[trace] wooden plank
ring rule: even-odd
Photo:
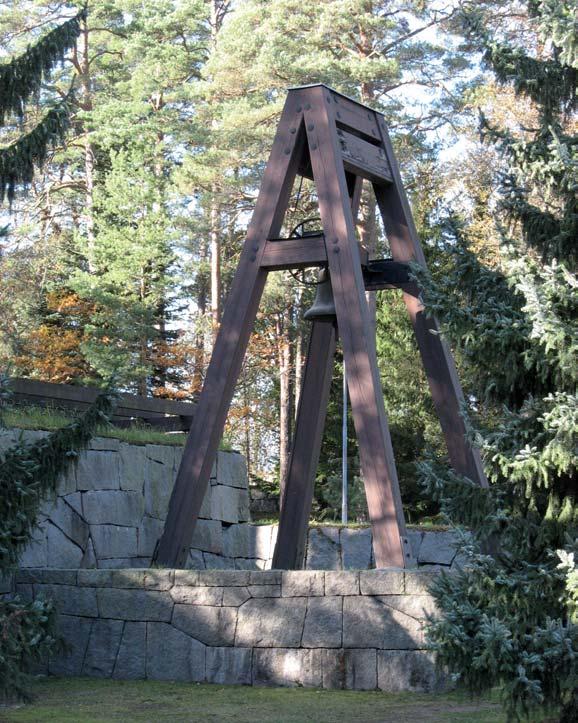
[[[346,169],[372,181],[385,182],[392,182],[392,177],[388,162],[383,148],[369,143],[343,130],[338,129],[337,133],[344,164]]]
[[[332,104],[327,102],[327,89],[320,87],[308,89],[310,109],[305,112],[306,127],[321,216],[328,249],[329,268],[335,301],[339,329],[348,375],[348,386],[356,431],[359,443],[362,469],[373,533],[376,567],[392,566],[404,567],[412,563],[411,550],[407,539],[397,477],[373,343],[370,334],[369,316],[351,210],[349,206],[346,176],[340,160],[341,154],[338,142]]]
[[[261,265],[266,239],[278,236],[287,207],[305,139],[303,127],[303,110],[300,93],[289,94],[283,111],[237,270],[227,301],[223,318],[170,500],[166,522],[155,556],[155,563],[170,567],[180,567],[185,565],[193,533],[207,487],[211,470],[222,434],[227,414],[267,276],[267,272]]]
[[[420,292],[416,283],[414,282],[403,283],[399,282],[388,282],[378,281],[366,278],[364,278],[365,287],[366,291],[374,291],[399,289],[413,296],[418,297]]]
[[[367,107],[330,89],[329,94],[332,101],[332,110],[336,121],[340,126],[344,126],[366,136],[368,140],[372,140],[374,143],[380,141],[380,137],[379,130],[374,111]]]
[[[269,271],[288,269],[297,269],[327,265],[327,253],[324,235],[302,237],[300,238],[272,239],[265,242],[265,249],[261,261],[261,267]],[[368,254],[366,250],[360,247],[360,256],[362,265],[368,265]]]
[[[300,91],[307,92],[320,90],[325,92],[325,101],[330,105],[335,104],[334,116],[339,126],[343,126],[378,145],[381,141],[380,135],[374,111],[370,108],[322,83],[297,86],[289,89],[289,94]]]
[[[313,497],[315,478],[320,452],[331,383],[336,338],[334,324],[314,322],[312,326],[297,415],[294,440],[285,483],[277,539],[272,564],[274,569],[301,569],[303,565],[309,519]]]
[[[465,425],[460,412],[463,401],[463,394],[451,353],[439,332],[439,326],[435,318],[427,318],[417,295],[409,293],[406,289],[404,300],[410,316],[437,414],[439,418],[453,468],[484,488],[488,486],[478,449],[472,448],[467,440]],[[402,182],[397,163],[383,117],[377,114],[381,134],[393,177],[394,183],[387,185],[373,184],[393,258],[402,262],[416,261],[425,267],[426,262],[418,237],[410,207]]]
[[[78,386],[52,383],[20,378],[11,378],[10,387],[17,399],[25,399],[33,403],[49,402],[57,406],[64,403],[81,409],[87,407],[94,402],[101,390],[94,387]],[[176,414],[190,415],[194,413],[195,403],[156,398],[148,398],[136,395],[119,394],[119,403],[115,414],[121,416],[137,416],[136,412],[148,412],[151,416],[155,415]]]
[[[419,289],[417,283],[409,278],[409,268],[407,264],[400,264],[392,260],[382,260],[380,261],[372,261],[367,267],[363,269],[364,282],[366,291],[376,291],[386,289],[400,289],[415,297],[419,297]]]
[[[314,491],[315,477],[319,459],[330,389],[336,340],[335,325],[313,321],[310,337],[302,386],[300,390],[299,403],[291,456],[283,486],[284,496],[280,517],[279,529],[272,564],[273,569],[299,569],[303,567],[307,539],[308,523]],[[346,177],[353,219],[358,217],[363,181],[362,177],[347,173]]]
[[[156,430],[164,432],[184,432],[189,430],[191,426],[193,417],[191,416],[182,416],[149,417],[132,419],[125,419],[112,422],[113,426],[120,428],[129,428],[137,422],[146,424]]]
[[[16,405],[41,407],[43,408],[59,410],[63,412],[78,413],[84,413],[91,405],[91,403],[59,399],[60,400],[49,399],[32,395],[14,394],[14,401]],[[143,417],[160,419],[165,418],[166,414],[153,412],[146,410],[141,411],[135,409],[116,406],[112,415],[111,420],[115,421],[117,420],[141,418]]]
[[[265,249],[261,261],[261,266],[269,271],[287,269],[299,269],[314,266],[324,266],[327,262],[327,254],[325,246],[324,235],[315,235],[302,238],[291,238],[280,240],[266,240]]]

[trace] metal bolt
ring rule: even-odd
[[[339,243],[339,239],[338,238],[334,238],[333,240],[333,244],[337,244]]]
[[[340,112],[336,112],[336,114],[337,118],[341,118],[341,116]]]
[[[290,148],[286,148],[284,152],[286,155],[290,154],[291,150]]]
[[[308,102],[305,106],[305,110],[310,110],[311,108],[311,104],[309,103]]]
[[[333,251],[335,254],[339,254],[340,250],[338,247],[334,247],[333,250]]]
[[[314,124],[310,123],[309,125],[308,123],[307,130],[312,131],[314,130]]]
[[[292,134],[295,134],[296,133],[296,129],[294,128],[290,128],[290,131],[288,131]]]
[[[256,256],[255,255],[251,255],[250,260],[251,262],[255,262],[256,258]]]
[[[301,113],[302,111],[302,107],[300,106],[298,106],[296,110],[297,113]]]
[[[314,143],[311,146],[311,150],[316,150],[318,146],[316,145],[318,144]]]

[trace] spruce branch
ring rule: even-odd
[[[98,427],[108,422],[116,401],[116,393],[106,390],[98,396],[94,403],[83,415],[68,425],[51,433],[41,440],[28,444],[22,441],[6,451],[0,461],[0,571],[6,572],[16,563],[20,552],[30,542],[42,502],[55,491],[59,478],[76,462],[79,452],[86,448]]]
[[[36,44],[29,46],[25,52],[7,63],[0,64],[0,126],[4,125],[7,115],[14,114],[19,118],[23,117],[25,103],[32,97],[38,95],[43,80],[49,77],[51,70],[58,61],[63,61],[65,52],[73,46],[81,31],[81,23],[86,17],[86,10],[82,9],[77,15],[51,31],[41,38]]]
[[[42,119],[31,131],[17,139],[14,143],[0,149],[0,204],[6,197],[11,205],[14,198],[16,186],[20,184],[27,185],[32,181],[35,167],[41,166],[45,162],[48,150],[63,142],[67,130],[69,126],[69,95],[67,99],[50,109]]]

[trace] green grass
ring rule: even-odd
[[[4,426],[28,430],[42,430],[51,431],[65,426],[71,422],[72,416],[65,413],[61,410],[48,407],[23,406],[7,408],[3,413]],[[158,444],[182,446],[186,438],[186,433],[161,433],[136,422],[130,428],[118,428],[104,425],[98,429],[96,436],[118,439],[133,444]]]
[[[334,691],[312,689],[264,688],[150,681],[118,681],[75,678],[67,679],[48,678],[36,681],[31,689],[35,699],[32,703],[16,707],[0,709],[0,721],[11,723],[27,722],[90,723],[98,721],[196,721],[250,723],[270,721],[276,723],[350,723],[383,723],[389,721],[397,723],[501,723],[505,719],[497,699],[474,701],[457,693],[440,695],[388,694],[378,692]]]

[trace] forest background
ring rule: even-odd
[[[463,19],[470,2],[324,0],[306,5],[296,0],[190,0],[106,0],[88,3],[79,40],[19,119],[11,117],[1,131],[4,146],[28,131],[59,101],[66,98],[72,125],[64,143],[53,148],[24,194],[17,187],[0,246],[0,366],[14,375],[64,383],[104,383],[114,374],[122,389],[142,394],[191,399],[199,392],[287,87],[321,81],[378,109],[386,115],[422,242],[434,273],[445,273],[447,217],[460,218],[468,247],[491,270],[502,263],[497,220],[498,190],[507,162],[479,138],[479,110],[488,121],[522,138],[536,106],[482,68],[480,45],[473,42]],[[285,273],[271,275],[226,428],[226,442],[246,454],[251,478],[275,490],[288,461],[307,336],[302,312],[311,304],[313,291]],[[377,350],[407,518],[412,522],[436,508],[418,489],[416,466],[431,451],[443,457],[443,445],[403,302],[397,291],[375,295]],[[51,29],[77,14],[84,4],[28,1],[0,3],[2,53],[12,58]],[[340,486],[341,363],[338,357],[315,497],[315,515],[325,520],[338,517]],[[510,40],[531,39],[538,58],[552,51],[533,24],[533,3],[476,2],[487,26]],[[375,257],[388,257],[388,245],[369,194],[363,198],[358,234]],[[284,231],[317,214],[314,190],[307,181],[295,188]],[[352,519],[364,520],[366,515],[353,428],[350,422],[349,458]],[[491,420],[496,408],[471,394],[470,408]],[[459,369],[468,391],[469,360],[457,349]]]

